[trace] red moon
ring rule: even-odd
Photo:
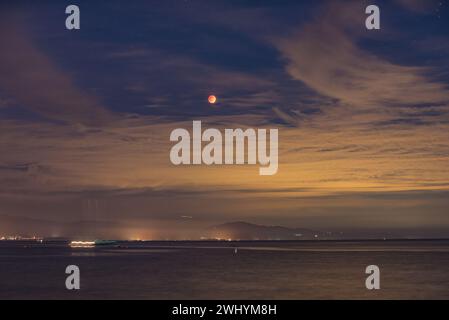
[[[214,95],[210,95],[208,98],[208,102],[211,104],[215,104],[217,100],[216,96]]]

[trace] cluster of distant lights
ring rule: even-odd
[[[32,241],[43,242],[43,239],[39,237],[34,236],[30,238],[31,237],[13,236],[2,236],[1,238],[0,236],[0,241]]]

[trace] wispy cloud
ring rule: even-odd
[[[433,69],[419,66],[405,66],[392,63],[359,47],[357,43],[364,34],[359,30],[365,27],[361,23],[358,28],[341,19],[331,19],[331,13],[338,17],[344,16],[346,12],[352,12],[357,8],[359,13],[364,11],[362,4],[346,3],[341,2],[324,8],[322,13],[313,21],[304,26],[292,36],[276,41],[277,46],[287,61],[287,72],[294,78],[304,83],[321,94],[337,99],[344,105],[350,105],[354,113],[370,111],[377,114],[387,113],[394,117],[397,106],[432,105],[438,104],[447,105],[449,101],[449,91],[446,85],[438,82],[432,78]]]
[[[409,10],[421,13],[428,13],[435,9],[435,7],[437,7],[441,1],[433,0],[396,0],[397,4],[398,3]]]
[[[14,105],[22,107],[49,119],[72,123],[98,124],[108,120],[111,116],[101,104],[97,98],[84,92],[76,86],[71,78],[57,67],[46,54],[42,52],[32,40],[21,21],[21,17],[14,12],[6,11],[0,14],[0,45],[2,49],[0,53],[0,90],[14,101]]]

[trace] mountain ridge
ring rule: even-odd
[[[308,229],[306,228],[292,228],[281,226],[270,226],[250,223],[243,221],[235,221],[233,222],[229,222],[213,226],[207,229],[205,238],[214,239],[251,240],[306,240],[317,239],[334,239],[335,237],[331,233]]]

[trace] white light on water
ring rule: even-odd
[[[93,241],[71,241],[70,246],[70,247],[75,248],[91,248],[95,246],[95,242]]]

